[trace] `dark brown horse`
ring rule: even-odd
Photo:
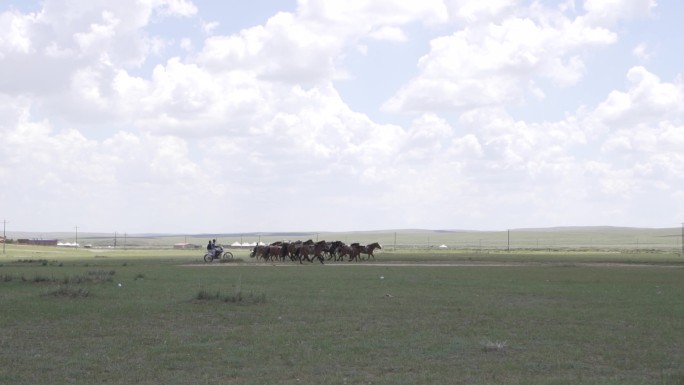
[[[358,250],[359,254],[366,254],[368,259],[372,258],[374,261],[375,259],[373,252],[376,249],[382,249],[381,245],[377,242],[373,242],[375,243],[367,244],[369,245],[359,247]]]
[[[341,241],[332,241],[328,246],[326,251],[328,254],[328,260],[333,259],[333,257],[335,261],[342,260],[342,259],[338,254],[339,248],[345,244]]]
[[[266,256],[268,252],[268,247],[270,246],[262,245],[258,245],[256,246],[255,246],[250,254],[250,257],[255,258],[257,259],[262,258],[266,259]]]
[[[321,241],[314,243],[310,239],[309,241],[302,243],[301,247],[298,249],[297,254],[300,264],[302,263],[302,259],[306,259],[307,261],[312,262],[316,258],[318,258],[322,265],[324,263],[324,259],[322,255],[323,251],[327,242]]]
[[[276,261],[280,258],[282,246],[278,245],[272,245],[267,247],[266,257],[263,259],[268,260]]]
[[[349,245],[341,244],[337,249],[337,255],[340,261],[342,261],[345,256],[348,256],[350,261],[355,258],[356,252],[356,251],[353,246]]]
[[[378,242],[374,242],[374,243],[363,246],[358,243],[353,243],[351,246],[354,252],[350,257],[350,261],[354,259],[358,261],[361,259],[361,254],[366,254],[367,258],[365,259],[370,259],[371,257],[374,261],[375,259],[373,252],[376,249],[382,249]]]

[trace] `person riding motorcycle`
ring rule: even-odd
[[[218,245],[217,247],[216,243],[216,239],[213,239],[211,242],[211,248],[212,256],[215,258],[219,258],[221,253],[223,249],[222,246]]]

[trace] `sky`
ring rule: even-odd
[[[0,0],[0,216],[9,230],[150,233],[229,233],[291,231],[355,231],[397,229],[452,229],[493,230],[563,226],[679,227],[684,220],[684,58],[681,52],[681,21],[684,17],[684,2],[645,0],[419,0],[285,0],[219,1],[199,0]]]

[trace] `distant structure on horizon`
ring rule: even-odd
[[[23,245],[27,245],[48,246],[57,246],[58,244],[58,240],[54,239],[18,239],[16,244]]]
[[[175,249],[199,249],[200,247],[200,246],[195,244],[189,243],[177,243],[173,245],[174,250]]]

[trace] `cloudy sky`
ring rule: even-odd
[[[676,228],[684,219],[684,55],[680,52],[684,2],[647,0],[346,0],[263,0],[241,1],[179,0],[1,0],[0,5],[0,215],[14,231],[35,231],[144,232],[342,231],[416,228],[494,230],[527,227],[602,225]]]

